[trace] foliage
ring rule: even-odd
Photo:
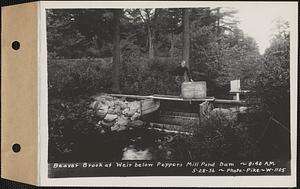
[[[165,153],[169,151],[172,152],[170,158],[176,160],[191,160],[195,161],[204,160],[214,161],[227,160],[227,161],[234,160],[248,160],[259,159],[258,154],[260,149],[256,142],[260,135],[258,133],[262,132],[262,125],[252,121],[250,122],[246,121],[234,122],[228,120],[224,115],[218,114],[209,118],[205,124],[202,123],[195,131],[193,136],[175,135],[173,141],[162,146]],[[248,119],[252,119],[250,115]],[[253,130],[258,132],[253,133]],[[161,158],[167,157],[165,156]]]
[[[48,108],[49,116],[48,122],[49,134],[49,140],[50,162],[53,157],[50,155],[59,154],[71,153],[75,149],[73,148],[78,142],[78,138],[80,135],[89,134],[93,129],[94,133],[98,128],[94,126],[97,121],[94,115],[95,115],[92,109],[89,109],[89,104],[93,101],[86,97],[81,96],[75,99],[73,98],[63,99],[49,99],[49,104]]]
[[[48,9],[47,12],[47,41],[49,54],[50,58],[71,58],[94,57],[104,57],[111,56],[112,44],[112,15],[112,11],[107,9],[82,9],[79,11],[75,9],[67,9],[62,11],[58,9]]]
[[[178,94],[178,89],[173,85],[172,78],[168,72],[176,67],[182,56],[183,43],[181,35],[183,31],[182,22],[182,9],[124,9],[122,15],[120,28],[121,68],[121,91],[126,93],[143,94],[157,93],[168,94]],[[229,81],[233,79],[240,79],[247,84],[252,82],[261,66],[261,60],[256,43],[252,38],[245,36],[241,30],[236,27],[238,22],[234,18],[235,10],[220,8],[213,9],[207,8],[192,9],[190,17],[190,39],[191,43],[190,56],[191,71],[194,80],[203,80],[207,82],[209,95],[219,97],[228,92]],[[109,93],[111,89],[110,74],[107,78],[105,73],[112,73],[111,70],[101,69],[95,63],[99,57],[107,58],[112,56],[113,45],[112,36],[113,31],[112,26],[113,15],[111,10],[105,9],[101,10],[91,9],[73,9],[61,11],[57,9],[47,10],[48,53],[50,58],[70,59],[79,58],[93,58],[94,65],[87,65],[91,68],[85,72],[83,64],[81,70],[76,71],[71,65],[71,71],[61,71],[67,75],[65,79],[61,74],[54,82],[63,82],[57,85],[59,89],[53,89],[59,92],[66,91],[71,91],[75,88],[84,92],[95,90],[95,92],[105,90]],[[60,65],[53,66],[56,71],[51,72],[51,64],[58,61],[49,61],[50,75],[57,72],[55,68]],[[94,82],[90,80],[95,76]],[[82,84],[77,85],[80,80]],[[95,69],[99,71],[91,71]]]
[[[111,59],[92,59],[94,60],[86,59],[54,60],[49,59],[48,62],[48,92],[50,98],[63,98],[72,96],[83,95],[92,95],[96,92],[107,92],[111,85],[111,75],[112,71],[110,61],[111,63]]]
[[[219,93],[228,93],[229,89],[229,84],[231,80],[238,79],[242,80],[245,84],[243,85],[246,89],[250,87],[246,84],[252,81],[249,81],[257,76],[260,69],[261,56],[258,51],[258,47],[253,39],[247,36],[245,36],[241,30],[235,27],[230,29],[230,31],[218,34],[214,24],[210,24],[205,26],[202,26],[196,21],[192,23],[192,31],[191,42],[192,40],[191,65],[195,80],[206,80],[213,91],[213,94],[218,97],[218,89],[227,86],[226,91],[222,90]]]
[[[48,74],[52,76],[48,78],[48,92],[50,98],[63,98],[81,95],[92,95],[103,92],[108,93],[112,92],[111,87],[111,78],[112,74],[111,59],[66,59],[62,60],[48,59]],[[174,81],[174,76],[168,73],[174,68],[174,60],[167,58],[157,58],[154,60],[150,60],[144,57],[137,58],[135,53],[125,56],[122,60],[123,71],[121,77],[121,91],[125,94],[140,94],[144,95],[159,94],[177,94],[179,90]],[[133,52],[130,49],[129,54]]]
[[[289,128],[289,124],[290,94],[290,71],[289,73],[290,65],[290,40],[288,31],[285,30],[276,34],[273,38],[271,45],[265,52],[264,57],[263,66],[259,75],[256,79],[257,81],[253,87],[255,91],[255,96],[260,99],[258,107],[263,111],[268,112],[272,116],[273,116],[284,124]]]
[[[248,130],[252,125],[248,125],[244,122],[238,122],[229,120],[225,115],[221,114],[216,114],[211,116],[206,122],[202,123],[201,128],[197,129],[194,137],[190,139],[192,148],[193,156],[202,159],[214,160],[218,160],[243,159],[248,159],[255,158],[255,141],[254,137],[250,135]]]

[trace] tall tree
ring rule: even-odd
[[[180,36],[182,36],[182,27],[183,29],[182,22],[182,11],[177,9],[171,8],[173,9],[158,9],[159,13],[157,21],[156,28],[157,33],[159,33],[159,38],[158,40],[154,40],[157,44],[155,45],[157,54],[163,54],[163,50],[164,52],[167,48],[167,56],[170,56],[172,59],[175,55],[175,48],[176,42],[180,41],[181,42]]]
[[[183,27],[184,25],[183,34],[183,60],[187,61],[186,62],[187,67],[189,67],[189,59],[190,43],[190,36],[189,38],[190,31],[189,20],[190,14],[190,10],[186,8],[184,9],[183,10]]]
[[[114,11],[113,26],[114,24],[113,45],[113,85],[112,90],[115,92],[120,92],[120,19],[122,11],[121,9],[116,9]]]
[[[140,9],[140,15],[143,21],[144,22],[147,29],[147,33],[148,35],[147,39],[148,43],[148,50],[149,58],[152,59],[154,58],[154,41],[153,43],[154,35],[153,18],[155,14],[155,9]]]
[[[270,47],[265,50],[264,57],[263,66],[260,74],[256,81],[257,82],[255,90],[258,96],[261,100],[260,106],[267,111],[279,121],[283,123],[285,126],[289,127],[290,123],[290,112],[288,111],[290,108],[290,36],[289,27],[287,22],[283,22],[279,23],[277,21],[276,26],[279,30],[276,31],[276,33],[271,41]]]
[[[142,33],[146,33],[146,39],[145,43],[149,58],[154,58],[154,42],[155,28],[157,17],[157,13],[156,9],[127,9],[126,12],[126,17],[130,19],[137,24],[138,24],[142,23],[145,30],[146,31]]]

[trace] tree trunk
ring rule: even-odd
[[[183,11],[183,42],[183,60],[185,60],[186,64],[186,65],[188,68],[190,67],[189,62],[189,58],[190,44],[190,40],[189,35],[190,31],[189,24],[190,10],[186,8],[184,8]]]
[[[218,46],[217,47],[217,52],[216,50],[217,54],[216,58],[217,64],[217,68],[219,71],[220,67],[220,36],[221,32],[220,21],[221,17],[220,19],[220,8],[217,8],[217,35],[218,39],[217,42]]]
[[[171,46],[169,52],[171,58],[173,61],[174,56],[174,52],[175,48],[174,50],[175,44],[174,35],[173,31],[172,31],[170,39]]]
[[[149,58],[152,59],[154,58],[154,52],[153,41],[152,32],[150,26],[149,25],[147,26],[148,30],[148,35],[149,49]]]
[[[157,56],[159,50],[158,49],[159,45],[158,47],[159,30],[158,25],[159,27],[159,19],[160,9],[156,9],[154,10],[153,23],[152,31],[153,35],[153,53],[154,57]]]
[[[118,9],[114,10],[114,15],[113,22],[114,26],[113,43],[113,86],[112,88],[113,92],[120,92],[120,52],[120,16],[122,11],[121,9]]]

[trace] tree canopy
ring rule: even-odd
[[[124,65],[131,64],[138,61],[143,64],[142,58],[154,61],[161,59],[168,59],[168,62],[173,62],[173,66],[177,64],[180,59],[186,59],[189,64],[194,80],[204,80],[208,82],[211,90],[215,92],[220,88],[224,87],[228,88],[229,81],[233,79],[240,79],[244,81],[255,76],[261,65],[261,59],[256,42],[250,37],[243,34],[242,30],[237,27],[238,22],[235,18],[236,10],[221,8],[215,8],[203,7],[205,8],[183,9],[126,9],[120,10],[119,38],[120,58],[122,70],[120,74],[126,77],[127,74],[121,73],[132,68],[124,68]],[[112,57],[114,53],[114,37],[115,29],[114,10],[108,9],[68,9],[62,11],[58,9],[47,10],[48,54],[50,58],[61,59],[96,58],[105,58]],[[125,82],[128,78],[120,78]],[[135,78],[142,78],[138,74]],[[184,22],[188,22],[185,27]],[[136,68],[141,72],[143,70]],[[168,70],[164,70],[166,74]]]
[[[92,93],[106,89],[108,93],[113,87],[123,93],[146,94],[160,93],[165,94],[174,94],[176,89],[173,84],[173,80],[168,73],[184,58],[188,60],[194,81],[205,80],[208,85],[208,95],[222,97],[228,93],[230,80],[241,79],[243,88],[262,92],[267,102],[273,101],[284,102],[280,99],[287,99],[290,94],[285,92],[289,90],[289,23],[282,20],[277,20],[274,35],[271,45],[266,51],[264,55],[259,54],[258,47],[254,39],[244,34],[242,30],[238,28],[238,21],[235,16],[236,10],[225,8],[217,8],[201,7],[203,8],[183,9],[118,9],[117,14],[115,9],[47,9],[47,25],[48,55],[49,59],[59,59],[63,60],[78,59],[94,59],[90,66],[95,66],[95,62],[99,61],[99,66],[93,73],[100,74],[102,78],[111,78],[111,83],[107,79],[99,81],[97,85],[89,87]],[[103,61],[112,67],[101,68]],[[274,106],[278,107],[282,104],[273,103]],[[183,25],[188,21],[187,28]],[[278,92],[273,94],[275,88]],[[83,64],[89,64],[88,60]],[[69,76],[74,79],[78,77]],[[274,100],[278,94],[278,99]]]

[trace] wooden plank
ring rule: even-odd
[[[184,101],[188,102],[193,101],[197,101],[201,102],[208,101],[212,101],[216,100],[213,98],[197,99],[185,99],[179,96],[163,95],[154,95],[149,98],[151,98],[161,100],[165,100],[180,101]]]
[[[190,127],[186,127],[175,125],[167,124],[159,123],[155,123],[151,122],[150,125],[153,128],[158,128],[164,130],[174,131],[178,131],[182,132],[191,133],[193,132]]]
[[[146,109],[149,107],[151,107],[156,106],[157,102],[160,102],[158,100],[150,99],[145,99],[141,101],[142,103],[143,108],[147,108]]]
[[[176,101],[195,102],[203,102],[208,101],[221,104],[233,104],[242,105],[246,103],[244,101],[236,100],[220,99],[216,99],[212,97],[205,98],[203,99],[185,99],[179,96],[165,95],[154,95],[150,96],[134,95],[116,94],[109,94],[110,96],[117,97],[122,97],[136,99],[148,99],[165,100]]]
[[[234,100],[220,99],[215,99],[214,103],[225,104],[233,104],[242,105],[246,103],[243,101],[238,100]]]
[[[144,99],[146,100],[142,100],[141,103],[141,114],[144,115],[151,113],[158,110],[160,106],[160,101],[152,99]]]
[[[189,117],[198,117],[199,112],[198,114],[198,112],[196,113],[178,112],[170,111],[161,111],[161,114],[160,115],[172,116],[176,116]]]
[[[202,102],[209,101],[217,103],[221,103],[228,104],[233,103],[231,104],[236,104],[245,103],[242,101],[233,100],[219,99],[212,98],[198,99],[182,99],[184,98],[177,96],[161,95],[147,96],[137,95],[133,95],[115,94],[107,94],[110,96],[114,97],[118,97],[122,98],[123,97],[128,98],[139,99],[146,100],[144,99],[166,100],[183,101],[188,101],[186,102],[193,101],[197,101]]]
[[[159,131],[168,133],[181,134],[188,135],[192,136],[194,134],[190,132],[179,131],[173,130],[163,129],[155,127],[151,127],[153,128],[147,128],[149,129],[153,129]]]
[[[158,95],[156,94],[152,96],[147,96],[150,98],[161,100],[166,100],[183,101],[188,101],[186,102],[192,101],[196,101],[203,102],[208,101],[216,103],[225,104],[243,104],[246,102],[237,100],[221,99],[217,99],[213,97],[209,97],[202,99],[185,99],[179,96],[165,95]]]
[[[107,94],[110,96],[117,97],[121,97],[119,98],[123,97],[127,98],[140,99],[145,99],[152,98],[152,96],[148,96],[136,95],[132,95],[118,94]]]
[[[171,116],[161,115],[160,117],[160,121],[158,122],[162,123],[174,125],[178,125],[184,127],[191,127],[199,125],[199,117],[191,117],[175,116]]]

